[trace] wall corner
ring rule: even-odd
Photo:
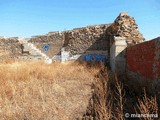
[[[126,38],[124,37],[118,37],[114,36],[112,44],[110,46],[110,62],[111,70],[116,73],[119,74],[124,74],[126,69],[126,46],[127,48]]]

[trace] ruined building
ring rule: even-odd
[[[115,67],[120,65],[120,67],[125,70],[124,65],[118,64],[118,62],[124,62],[123,55],[117,59],[116,58],[117,54],[118,54],[124,50],[127,46],[130,46],[144,41],[144,40],[143,36],[139,33],[137,24],[135,22],[134,18],[129,16],[128,13],[124,12],[119,15],[113,23],[109,24],[104,24],[84,27],[82,28],[76,28],[72,30],[65,31],[59,32],[49,32],[48,34],[44,35],[34,36],[28,40],[24,39],[16,38],[1,38],[1,50],[5,50],[9,57],[14,56],[12,57],[17,57],[19,58],[28,60],[29,59],[33,60],[34,59],[39,59],[39,60],[43,59],[47,62],[50,63],[53,61],[58,61],[64,62],[70,60],[97,60],[110,61],[110,64],[113,71],[117,68]],[[3,59],[7,57],[8,56],[4,56],[0,58]]]
[[[137,24],[135,22],[134,18],[130,17],[127,13],[120,13],[120,14],[113,23],[109,24],[105,24],[90,26],[85,27],[81,28],[76,28],[72,30],[60,32],[51,32],[45,35],[36,36],[32,37],[29,41],[23,44],[24,48],[24,53],[26,53],[30,51],[29,55],[31,59],[35,58],[41,59],[42,55],[40,55],[36,54],[33,50],[29,50],[30,46],[28,49],[28,43],[30,43],[34,45],[38,50],[41,50],[37,53],[43,52],[42,53],[46,54],[42,56],[44,56],[48,58],[56,61],[57,60],[61,60],[62,62],[70,60],[87,60],[106,59],[108,60],[114,57],[112,52],[121,52],[120,50],[113,51],[112,46],[114,42],[118,39],[118,40],[122,39],[122,41],[124,40],[126,44],[121,43],[125,46],[124,47],[136,44],[144,41],[144,40],[143,36],[139,33]],[[49,47],[45,51],[44,47]],[[112,61],[114,61],[113,58]]]
[[[51,63],[54,61],[59,61],[63,62],[71,60],[88,60],[86,61],[94,60],[100,60],[109,62],[112,71],[119,73],[125,73],[128,67],[132,69],[130,61],[128,64],[129,59],[127,55],[136,44],[143,44],[145,40],[142,35],[138,30],[138,26],[135,21],[134,17],[129,16],[127,12],[122,12],[118,16],[113,23],[89,26],[60,32],[50,32],[45,35],[34,36],[28,39],[16,38],[8,38],[0,37],[0,61],[9,57],[15,57],[19,59],[28,60],[35,60],[33,59],[39,60],[44,59],[47,63]],[[159,78],[159,72],[155,78]],[[156,67],[157,62],[153,63]],[[126,48],[130,48],[127,50],[127,54],[126,53]],[[157,57],[157,61],[159,61],[159,57]],[[153,72],[157,71],[158,67]],[[156,52],[157,56],[160,54]],[[160,49],[158,47],[155,49]]]

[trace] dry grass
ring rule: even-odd
[[[53,65],[48,65],[42,62],[15,62],[13,63],[11,62],[7,64],[0,64],[0,89],[1,87],[0,94],[0,119],[9,120],[23,120],[21,119],[30,120],[38,120],[42,119],[49,120],[71,120],[77,118],[81,118],[86,109],[92,91],[91,87],[95,74],[99,73],[99,68],[95,67],[91,68],[87,68],[85,65],[77,63],[72,63],[70,62],[65,64],[55,63],[51,64]]]
[[[155,97],[149,97],[151,98],[147,97],[146,91],[145,93],[144,91],[144,95],[142,99],[138,99],[138,108],[139,112],[136,113],[143,114],[148,114],[149,115],[154,114],[155,116],[155,120],[156,119],[158,119],[156,115],[158,115],[158,107],[157,98]],[[152,117],[145,117],[141,119],[145,120],[153,120],[154,118]]]
[[[62,64],[56,62],[50,65],[46,64],[42,62],[16,62],[9,61],[1,63],[0,64],[0,120],[65,120],[106,120],[121,120],[128,119],[123,115],[131,109],[131,107],[126,107],[134,101],[134,105],[138,111],[137,113],[144,114],[158,113],[158,105],[156,97],[147,97],[146,93],[140,96],[141,98],[132,99],[131,95],[127,96],[123,83],[114,76],[107,71],[103,64],[92,63],[90,64],[85,63],[69,62]],[[152,118],[140,118],[143,120],[149,120]]]
[[[159,104],[156,98],[157,97],[152,97],[145,92],[142,92],[146,94],[141,94],[141,98],[140,96],[136,96],[133,94],[129,94],[131,95],[126,94],[126,90],[123,82],[115,77],[115,75],[109,72],[105,69],[100,69],[102,70],[98,75],[95,80],[93,85],[94,91],[92,95],[92,99],[90,100],[90,104],[85,115],[84,116],[85,119],[84,120],[110,120],[128,120],[132,119],[141,120],[157,120],[159,119],[155,116],[151,117],[141,117],[133,116],[133,118],[129,117],[129,118],[125,116],[126,113],[133,114],[140,114],[149,115],[151,114],[158,115],[158,104]],[[134,88],[129,88],[133,90],[134,92]],[[134,111],[131,110],[134,109]]]
[[[1,77],[0,75],[0,80],[5,80],[3,81],[9,80],[13,80],[20,81],[36,79],[42,80],[43,79],[51,80],[58,79],[93,79],[89,76],[95,74],[99,71],[97,68],[90,69],[90,70],[85,67],[85,65],[81,65],[77,63],[75,63],[69,62],[64,64],[60,64],[59,62],[51,64],[51,65],[46,64],[43,62],[13,62],[15,63],[4,64],[0,64],[0,71]],[[86,78],[87,77],[89,78]]]

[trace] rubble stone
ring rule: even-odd
[[[61,48],[63,47],[67,51],[69,51],[71,56],[74,55],[84,54],[88,51],[105,51],[109,52],[106,54],[110,55],[109,51],[112,43],[114,42],[114,37],[124,37],[127,43],[127,46],[136,44],[144,41],[144,39],[142,35],[138,30],[138,26],[135,21],[134,18],[129,16],[127,12],[123,12],[116,18],[114,22],[110,24],[106,24],[96,25],[79,28],[74,28],[76,29],[60,32],[49,32],[48,34],[44,35],[35,36],[31,38],[28,42],[29,42],[33,43],[36,47],[49,57],[51,58],[56,55],[60,55],[61,53]],[[16,55],[17,53],[22,50],[19,50],[18,44],[19,43],[15,42],[12,44],[9,43],[12,41],[12,42],[18,39],[16,38],[12,38],[13,40],[9,41],[11,38],[10,39],[6,39],[6,41],[5,42],[1,40],[0,45],[1,46],[5,45],[9,49],[9,54],[15,52]],[[49,47],[48,51],[44,50],[44,46],[48,45]],[[0,49],[4,49],[2,48],[0,47]],[[0,38],[3,39],[5,38]],[[15,46],[17,47],[12,47]]]
[[[126,37],[128,46],[131,45],[132,45],[143,42],[145,40],[143,36],[138,30],[138,25],[136,23],[134,18],[128,15],[128,13],[124,12],[122,13],[120,13],[120,14],[115,20],[113,24],[111,24],[111,26],[106,30],[106,34],[111,35],[109,36],[113,36]]]
[[[66,48],[66,50],[71,52],[71,54],[80,54],[85,53],[88,49],[89,51],[94,50],[108,50],[108,46],[107,46],[109,43],[109,41],[107,41],[105,34],[104,35],[106,29],[111,25],[109,24],[105,24],[103,25],[89,26],[84,28],[74,29],[71,31],[66,31],[65,34],[65,38],[64,45]]]
[[[3,60],[13,58],[17,58],[20,54],[21,56],[21,44],[19,42],[17,38],[9,38],[1,37],[0,40],[0,61]]]

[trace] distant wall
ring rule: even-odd
[[[51,57],[53,57],[55,55],[59,55],[62,47],[63,47],[64,41],[64,33],[62,32],[63,33],[59,32],[54,32],[50,33],[46,34],[47,35],[36,36],[30,39],[29,42],[33,43],[35,46],[48,56]],[[43,49],[45,45],[49,46],[49,47],[48,51],[46,51]]]
[[[109,42],[109,40],[108,40],[105,32],[107,28],[108,28],[110,24],[102,24],[104,25],[99,25],[89,26],[81,28],[76,28],[72,30],[61,32],[54,32],[44,35],[40,36],[36,36],[30,39],[29,42],[33,43],[35,46],[48,56],[54,59],[58,58],[59,60],[59,55],[61,54],[61,50],[62,48],[64,49],[63,51],[69,52],[69,53],[71,57],[70,59],[74,60],[79,58],[80,60],[85,58],[84,57],[87,55],[103,55],[108,56]],[[45,45],[49,45],[49,47],[48,51],[44,51],[43,48]]]
[[[160,37],[155,39],[154,39],[150,41],[144,42],[140,44],[134,45],[136,46],[128,47],[127,50],[126,58],[127,62],[127,73],[129,76],[130,77],[134,77],[135,75],[135,73],[141,76],[142,76],[147,79],[156,80],[160,80]]]
[[[101,50],[105,51],[109,49],[109,41],[106,37],[105,30],[111,25],[109,24],[103,24],[105,25],[101,25],[89,26],[87,27],[74,29],[70,31],[66,31],[65,34],[65,41],[64,46],[67,51],[71,51],[69,52],[73,55],[78,54],[85,54],[87,50],[88,51],[97,51]]]
[[[114,37],[125,37],[126,39],[127,46],[129,45],[133,45],[141,42],[145,40],[138,30],[138,26],[135,21],[134,18],[129,16],[127,12],[123,12],[119,14],[119,15],[112,24],[105,24],[89,26],[80,28],[76,28],[72,30],[60,32],[51,32],[45,35],[37,36],[33,37],[28,41],[31,42],[37,46],[41,51],[50,57],[55,57],[56,59],[56,55],[60,55],[61,53],[61,48],[63,47],[65,51],[69,52],[70,56],[77,56],[75,57],[76,59],[78,55],[79,57],[80,56],[82,60],[85,56],[90,54],[93,55],[101,55],[105,55],[109,58],[110,55],[115,54],[111,52],[110,51],[111,44],[114,42]],[[50,46],[49,47],[48,51],[44,51],[42,47],[46,45]]]
[[[18,40],[19,39],[13,38],[5,38],[1,37],[0,40],[0,61],[3,60],[9,59],[12,58],[17,58],[20,54],[21,56],[21,49],[22,51],[21,46],[21,45]]]

